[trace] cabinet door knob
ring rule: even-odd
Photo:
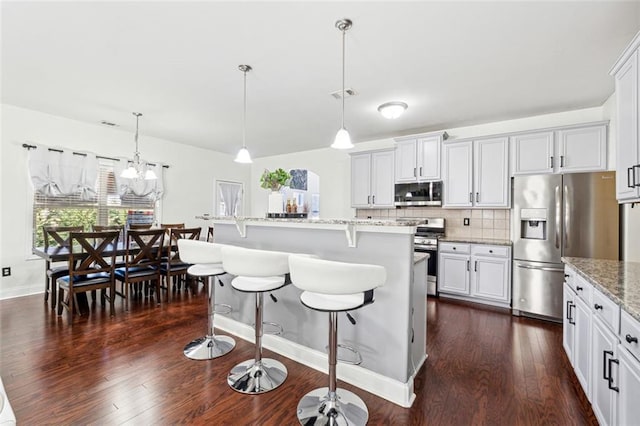
[[[451,249],[455,250],[458,248],[454,247]]]
[[[493,250],[489,250],[489,253],[493,253]]]
[[[638,338],[636,337],[631,336],[630,334],[626,334],[625,338],[628,343],[638,343]]]
[[[597,310],[602,310],[603,308],[603,306],[599,304],[594,304],[594,309]]]

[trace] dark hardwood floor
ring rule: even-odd
[[[0,301],[0,374],[20,425],[67,424],[165,424],[293,425],[297,423],[295,412],[298,401],[308,390],[326,385],[326,375],[265,350],[265,355],[280,359],[290,371],[284,386],[264,395],[248,396],[233,392],[226,383],[226,375],[238,361],[253,358],[253,345],[238,338],[236,348],[227,356],[211,361],[192,361],[182,355],[183,346],[206,330],[206,296],[181,293],[169,304],[156,306],[151,299],[134,302],[130,312],[124,312],[121,298],[116,301],[116,317],[110,318],[107,309],[93,306],[92,315],[76,320],[71,327],[66,316],[59,317],[44,303],[42,294]],[[438,299],[428,301],[428,359],[418,374],[415,385],[416,399],[411,409],[405,409],[345,383],[339,384],[359,394],[369,407],[371,425],[533,425],[598,424],[563,352],[560,325],[529,319],[515,318],[501,311]]]

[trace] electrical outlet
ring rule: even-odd
[[[2,270],[2,276],[5,277],[10,276],[11,274],[11,268],[9,267],[3,267]]]
[[[463,225],[466,226],[470,226],[470,219],[468,218],[463,218]]]

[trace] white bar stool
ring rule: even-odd
[[[302,425],[366,425],[368,418],[368,411],[366,405],[362,399],[350,391],[337,387],[336,367],[337,361],[337,313],[357,309],[373,302],[373,289],[383,285],[387,279],[385,267],[374,265],[345,263],[295,255],[291,255],[289,260],[291,280],[294,286],[304,291],[300,297],[302,304],[311,309],[329,313],[329,386],[313,390],[305,395],[300,401],[297,408],[298,419]]]
[[[289,266],[288,261],[289,253],[251,249],[230,246],[226,246],[222,248],[223,260],[223,268],[228,274],[236,275],[231,284],[235,289],[244,292],[255,293],[255,354],[254,359],[245,361],[235,366],[228,375],[228,384],[236,391],[247,394],[259,394],[275,389],[283,383],[287,376],[287,369],[282,363],[276,360],[262,357],[263,315],[263,294],[280,288],[289,283],[288,279]]]
[[[206,336],[195,339],[185,346],[183,352],[186,357],[196,360],[205,360],[217,358],[230,352],[235,346],[235,340],[228,336],[215,336],[214,331],[215,293],[215,277],[225,274],[222,265],[222,245],[195,240],[178,239],[178,248],[181,260],[192,265],[188,268],[187,273],[196,277],[206,277],[208,290],[208,332]]]

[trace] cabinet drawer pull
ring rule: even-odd
[[[469,271],[470,265],[470,261],[468,260],[466,261],[467,267],[467,271]]]
[[[560,157],[560,166],[561,168],[564,167],[564,157],[562,154]]]
[[[369,194],[367,197],[367,204],[371,204],[371,197]]]
[[[630,335],[631,334],[626,334],[625,339],[628,343],[638,343],[638,338]]]
[[[594,309],[597,310],[602,310],[603,308],[603,306],[599,304],[594,304]]]
[[[476,202],[479,202],[479,192],[476,192]]]
[[[576,291],[583,291],[583,287],[579,286],[576,286]]]
[[[565,278],[569,278],[570,276],[570,275],[565,273],[564,276]]]
[[[420,166],[419,170],[419,174],[421,178],[423,175],[423,171],[422,173],[423,168],[424,167]]]
[[[635,186],[635,174],[633,173],[634,169],[634,167],[631,167],[627,168],[627,186],[630,188],[634,188]]]
[[[553,155],[552,157],[551,155],[550,160],[550,168],[553,169],[554,165]]]
[[[414,166],[414,170],[413,173],[414,177],[417,177],[416,169],[417,170]]]
[[[603,379],[608,381],[610,380],[610,376],[607,375],[607,356],[609,353],[612,357],[613,356],[613,352],[612,351],[604,350],[603,353]]]
[[[473,194],[471,191],[469,194],[469,202],[472,203],[473,203]]]
[[[458,249],[456,247],[452,247],[453,251],[454,250]]]
[[[637,167],[640,171],[640,164],[633,166],[633,177],[634,187],[640,187],[640,181],[636,182],[636,178],[637,174],[636,169]]]
[[[375,195],[373,195],[372,198],[372,204],[375,204]]]
[[[477,272],[478,261],[476,260],[474,264],[474,271]]]
[[[493,250],[489,250],[489,253],[493,253]]]

